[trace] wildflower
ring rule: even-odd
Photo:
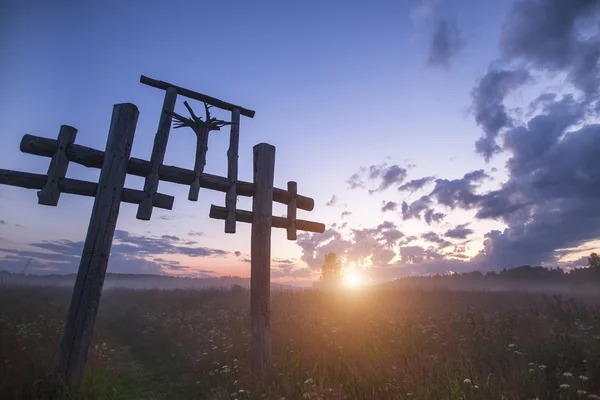
[[[517,345],[512,343],[507,346],[510,348],[515,348],[516,346]]]
[[[538,369],[539,368],[541,370],[545,370],[547,367],[544,365],[539,365]]]
[[[529,369],[530,374],[531,373],[535,373],[535,370],[533,369]]]
[[[476,390],[480,388],[479,387],[478,385],[474,385],[473,388],[474,389]]]
[[[571,377],[574,375],[570,372],[564,372],[563,375],[565,377]]]
[[[583,381],[587,381],[589,378],[586,376],[582,375],[581,374],[578,378]]]
[[[239,392],[238,393],[242,394],[246,392],[242,389],[241,389],[237,391]]]
[[[560,387],[562,389],[566,389],[570,388],[570,385],[568,384],[561,384]]]
[[[592,394],[589,394],[588,397],[590,399],[600,399],[600,396]]]
[[[583,395],[587,394],[587,391],[583,390],[577,390],[577,394],[579,395]]]
[[[310,378],[309,378],[303,383],[306,384],[312,384],[313,382],[314,381]]]
[[[473,382],[471,380],[467,378],[467,379],[464,380],[464,383],[466,384],[470,384]]]

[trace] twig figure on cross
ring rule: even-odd
[[[184,101],[184,105],[190,114],[190,118],[184,117],[174,111],[164,110],[166,114],[174,118],[177,121],[174,126],[175,129],[184,127],[188,127],[192,129],[196,135],[197,140],[195,164],[194,167],[195,177],[189,191],[188,199],[192,201],[197,201],[200,187],[200,177],[204,170],[206,163],[206,156],[208,149],[208,139],[210,131],[219,131],[222,126],[232,125],[232,122],[227,122],[210,116],[210,109],[212,106],[204,102],[205,110],[205,120],[203,121],[201,117],[197,117],[187,101]]]

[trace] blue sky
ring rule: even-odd
[[[487,199],[449,202],[432,192],[439,179],[462,179],[466,173],[483,169],[486,175],[474,183],[479,197],[495,189],[508,203],[520,196],[536,197],[526,188],[507,193],[518,179],[509,161],[520,158],[501,137],[521,137],[508,132],[528,123],[527,104],[543,93],[575,94],[581,108],[587,91],[571,72],[580,64],[574,51],[561,54],[573,63],[551,63],[558,58],[527,47],[525,27],[511,37],[502,27],[519,21],[530,10],[511,1],[417,0],[377,2],[181,2],[107,2],[88,4],[73,1],[43,2],[6,1],[0,14],[0,168],[45,173],[49,160],[17,151],[23,133],[55,138],[62,123],[78,128],[77,144],[104,149],[113,103],[132,102],[141,110],[132,156],[149,159],[164,92],[138,83],[141,74],[205,93],[256,110],[255,119],[242,118],[240,137],[240,179],[252,180],[252,145],[264,141],[277,147],[275,185],[284,188],[288,180],[297,180],[299,193],[315,198],[315,210],[298,217],[324,222],[330,229],[323,235],[305,235],[297,242],[288,242],[282,229],[273,232],[274,277],[308,281],[315,276],[324,251],[332,248],[345,258],[347,267],[375,280],[408,274],[499,268],[492,230],[520,232],[542,205],[531,200],[520,216],[501,214],[492,219],[475,217]],[[165,235],[177,236],[167,254],[144,250],[134,254],[117,253],[108,268],[113,271],[247,275],[251,226],[240,226],[236,235],[223,234],[223,222],[208,219],[209,204],[223,204],[223,194],[201,190],[199,202],[188,202],[186,187],[161,182],[160,191],[176,196],[173,211],[155,210],[151,222],[135,220],[136,205],[122,204],[116,243],[135,236],[138,250]],[[0,190],[0,269],[16,270],[34,256],[33,271],[73,272],[79,243],[84,239],[93,199],[63,195],[57,207],[38,206],[35,191],[3,186]],[[477,105],[498,105],[486,89],[479,98],[473,93],[498,62],[504,70],[523,68],[536,77],[524,83],[515,77],[499,98],[513,122],[502,125],[499,133],[490,133]],[[558,16],[551,11],[555,0],[546,0],[534,14],[541,29],[555,23],[567,50],[584,45],[572,39],[576,23],[585,22],[598,10],[593,1],[583,0]],[[540,254],[525,245],[523,262],[559,264],[566,254],[577,260],[582,255],[569,250],[557,258],[552,251],[593,243],[598,234],[593,230],[548,244]],[[193,168],[195,138],[192,132],[180,129],[172,131],[164,164]],[[211,133],[206,171],[226,176],[227,129]],[[440,237],[462,223],[473,231],[464,245],[453,238],[452,245],[465,247],[457,259],[449,254],[443,244],[421,237],[431,231]],[[434,225],[400,210],[423,196],[430,196],[430,207],[446,216]],[[406,238],[389,244],[380,238],[358,252],[360,229],[374,239],[384,231],[375,229],[387,220]],[[474,144],[482,135],[502,147],[488,162]],[[371,193],[392,165],[407,171],[387,188]],[[396,190],[404,182],[433,175],[430,185],[413,193]],[[94,181],[99,173],[71,163],[67,176]],[[52,240],[70,244],[54,261],[42,257]],[[362,168],[365,188],[349,189],[348,179]],[[208,248],[207,255],[186,256],[178,252],[184,247]],[[141,188],[144,180],[128,176],[127,187]],[[594,26],[583,25],[591,34],[589,48],[596,49]],[[250,198],[239,200],[239,208],[251,209]],[[382,211],[383,203],[397,203],[396,210]],[[519,254],[502,260],[510,268]],[[284,205],[275,205],[275,215],[285,212]],[[371,181],[369,166],[379,166]],[[579,119],[563,129],[567,131],[583,121]],[[593,75],[585,87],[597,86]],[[180,98],[176,110],[184,113]],[[339,200],[327,206],[334,194]],[[513,247],[501,251],[513,255]],[[585,123],[595,117],[588,112]],[[409,258],[415,250],[422,256]],[[227,113],[215,114],[227,120]]]

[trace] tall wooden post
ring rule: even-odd
[[[228,159],[228,178],[231,185],[227,191],[225,204],[228,211],[228,215],[225,224],[225,233],[236,233],[236,221],[235,212],[237,205],[237,191],[238,169],[239,138],[240,122],[240,112],[237,108],[232,111],[231,118],[230,145],[227,153]]]
[[[150,220],[153,208],[153,198],[158,189],[159,179],[159,169],[163,162],[169,137],[172,117],[167,112],[173,112],[175,107],[177,96],[177,90],[170,86],[166,91],[162,110],[150,160],[151,166],[150,173],[146,177],[144,186],[145,198],[143,202],[139,205],[136,218],[143,220]]]
[[[254,188],[251,237],[251,350],[252,365],[256,372],[264,372],[271,355],[270,314],[270,277],[272,209],[275,155],[275,146],[263,143],[254,146]]]
[[[139,113],[138,108],[133,104],[127,103],[114,106],[108,138],[94,203],[77,277],[61,342],[57,374],[58,382],[69,385],[78,383],[82,377],[89,350],[111,247],[118,216],[122,193],[127,172],[127,168]]]

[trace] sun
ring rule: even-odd
[[[356,288],[362,285],[362,281],[361,276],[355,273],[347,273],[349,274],[344,275],[344,285],[349,288]]]

